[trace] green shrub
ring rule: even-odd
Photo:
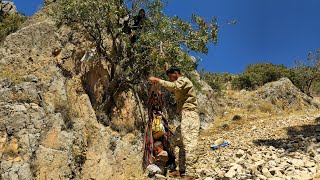
[[[303,92],[310,96],[311,96],[311,93],[318,94],[319,90],[320,72],[320,49],[317,50],[309,53],[307,58],[295,62],[295,67],[290,70],[290,79],[296,87],[297,87]]]
[[[235,89],[244,89],[251,90],[263,85],[269,82],[276,81],[283,77],[290,77],[290,70],[286,67],[283,65],[275,65],[271,63],[258,63],[256,64],[252,64],[248,65],[243,73],[237,77],[233,79],[232,83],[232,87]]]
[[[254,87],[254,85],[251,79],[248,75],[242,74],[232,80],[231,85],[232,83],[232,88],[238,90],[244,89],[248,90],[252,90]]]
[[[201,80],[205,81],[212,89],[219,92],[227,87],[225,87],[225,86],[228,81],[229,83],[232,79],[232,75],[228,73],[220,73],[204,72],[203,68],[200,72],[200,76]]]
[[[317,96],[320,96],[320,79],[319,79],[312,85],[311,89],[313,94]]]
[[[21,25],[26,19],[27,18],[23,15],[17,13],[5,17],[1,16],[0,17],[0,42],[4,40],[6,36],[7,36],[12,33],[18,30]]]
[[[243,74],[247,75],[253,83],[254,86],[261,86],[269,82],[276,81],[283,77],[287,77],[289,73],[289,69],[283,65],[275,65],[271,63],[256,63],[258,64],[248,65],[246,68]]]

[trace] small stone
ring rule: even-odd
[[[274,149],[275,151],[275,147],[271,146],[269,146],[269,150],[273,151]]]
[[[255,162],[256,167],[257,166],[260,166],[264,164],[266,162],[263,160],[259,160],[261,161]]]
[[[225,177],[232,178],[236,175],[236,173],[235,169],[231,168],[230,169],[225,175]]]
[[[241,150],[237,150],[239,151],[235,154],[237,158],[239,158],[243,156],[245,152],[244,151],[240,149]]]
[[[304,161],[300,159],[293,159],[291,160],[292,164],[296,167],[299,167],[304,166]]]
[[[312,138],[311,141],[313,142],[317,142],[317,139],[316,138]]]
[[[304,137],[304,135],[300,134],[296,137],[303,139]]]
[[[283,149],[279,149],[278,152],[280,153],[284,153],[286,151]]]
[[[155,179],[168,179],[166,177],[160,174],[155,174],[154,178],[155,176]]]
[[[271,161],[268,162],[269,167],[273,167],[277,166],[276,162],[271,160]]]
[[[316,155],[314,158],[315,161],[319,163],[320,163],[320,155]]]
[[[307,169],[309,170],[308,171],[312,173],[313,174],[315,174],[317,172],[317,168],[315,167],[311,167]]]
[[[25,106],[23,105],[15,105],[14,108],[14,110],[20,112],[18,111],[24,112],[28,111],[27,110]]]
[[[262,174],[267,177],[270,178],[268,177],[272,177],[272,176],[268,169],[266,168],[262,168]]]
[[[16,162],[22,161],[22,158],[19,156],[15,158],[14,157],[13,161]]]
[[[300,176],[300,179],[312,179],[312,178],[309,173],[308,171],[301,171],[297,174]]]
[[[314,167],[316,164],[314,162],[308,161],[306,162],[305,163],[305,167],[309,168],[310,167]]]
[[[39,105],[38,105],[34,103],[30,103],[32,109],[39,109],[40,108]]]

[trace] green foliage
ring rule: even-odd
[[[320,79],[316,80],[318,81],[315,81],[311,87],[312,93],[313,94],[317,96],[320,96]]]
[[[296,61],[296,66],[292,69],[291,70],[291,74],[290,78],[293,83],[303,92],[310,96],[311,96],[312,87],[317,93],[318,83],[320,80],[320,49],[315,51],[311,52],[308,53],[308,57],[306,59],[302,60]]]
[[[248,65],[244,72],[244,74],[249,76],[251,81],[254,86],[261,86],[269,82],[276,81],[283,77],[287,77],[289,72],[289,69],[283,65],[275,65],[271,63],[256,63],[258,64]]]
[[[4,40],[6,36],[7,36],[12,33],[18,30],[21,25],[26,19],[26,17],[20,14],[16,13],[8,16],[0,16],[0,42]]]
[[[263,85],[269,82],[276,81],[283,77],[288,77],[290,74],[290,70],[283,65],[275,65],[271,63],[258,63],[256,64],[251,64],[247,66],[244,72],[232,81],[232,84],[233,88],[238,89],[247,89],[251,90]]]
[[[242,74],[232,80],[231,85],[232,83],[232,88],[235,89],[239,90],[243,89],[252,90],[254,87],[253,83],[250,76],[249,76],[245,74]]]
[[[197,61],[191,59],[188,52],[193,51],[199,53],[207,53],[208,49],[207,44],[211,42],[217,43],[217,35],[219,26],[215,17],[208,22],[199,16],[193,15],[191,22],[187,22],[181,19],[177,16],[173,17],[166,16],[163,12],[163,9],[168,2],[164,0],[145,0],[141,1],[133,0],[95,0],[91,1],[75,0],[58,0],[54,10],[54,16],[60,24],[65,24],[75,29],[82,34],[95,45],[98,55],[110,63],[111,72],[109,76],[110,82],[106,94],[110,97],[105,97],[107,103],[115,92],[124,88],[131,87],[136,84],[140,84],[145,81],[150,74],[164,78],[164,71],[163,67],[166,62],[171,65],[175,65],[181,68],[183,73],[189,78],[194,79],[194,71],[197,66]],[[147,18],[144,23],[141,31],[133,31],[132,34],[124,33],[124,25],[120,24],[119,20],[132,12],[136,13],[142,6],[146,10]],[[129,42],[134,33],[138,37],[136,43]],[[131,9],[127,7],[128,4],[132,5]]]
[[[212,89],[218,92],[222,92],[221,91],[226,88],[225,86],[228,81],[229,83],[232,79],[232,75],[228,73],[220,73],[204,72],[203,68],[202,70],[201,68],[200,74],[200,78],[208,84]]]

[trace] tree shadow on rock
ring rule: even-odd
[[[293,126],[286,128],[287,132],[288,138],[274,139],[261,139],[255,140],[252,142],[256,145],[263,146],[272,146],[279,149],[283,148],[287,151],[292,152],[299,151],[308,151],[309,147],[313,145],[315,143],[320,143],[320,117],[319,117],[315,119],[315,123],[314,125],[294,126]]]

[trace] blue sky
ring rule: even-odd
[[[219,72],[241,73],[248,64],[253,64],[259,62],[270,62],[274,64],[283,64],[289,67],[293,66],[295,60],[306,58],[308,52],[320,48],[320,25],[319,21],[320,15],[318,12],[320,5],[320,0],[221,0],[171,0],[165,11],[168,15],[177,15],[186,20],[190,20],[192,12],[209,20],[213,16],[217,17],[220,24],[224,24],[229,20],[237,20],[237,25],[232,25],[221,27],[219,34],[218,45],[209,45],[209,51],[208,55],[195,55],[201,57],[200,67],[204,67],[206,71]],[[24,12],[27,15],[31,15],[42,6],[44,0],[33,0],[29,1],[23,0],[13,0],[20,12]]]

